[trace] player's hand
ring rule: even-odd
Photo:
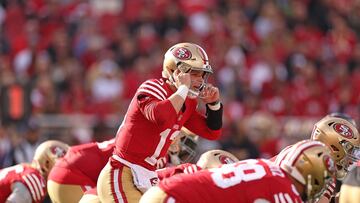
[[[204,88],[200,93],[199,96],[202,101],[207,104],[215,102],[220,101],[220,96],[219,89],[211,84],[207,84]]]
[[[183,171],[185,174],[193,174],[197,172],[198,171],[202,170],[203,169],[195,164],[191,164],[193,165],[190,165],[184,168]]]
[[[188,87],[189,89],[191,85],[191,77],[189,73],[186,73],[182,72],[178,69],[174,71],[173,75],[175,82],[175,86],[178,88],[180,85],[184,85]]]

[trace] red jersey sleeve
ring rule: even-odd
[[[220,136],[222,131],[220,130],[222,129],[216,130],[210,130],[206,124],[206,120],[205,116],[196,111],[195,111],[189,119],[184,125],[184,126],[197,135],[210,140],[215,140],[219,139]]]
[[[6,200],[12,192],[12,187],[11,189],[13,183],[18,182],[22,183],[28,190],[31,195],[32,202],[38,203],[43,201],[46,195],[46,185],[45,180],[37,169],[34,168],[29,165],[22,164],[17,165],[0,170],[0,202],[5,202]]]
[[[32,197],[34,203],[35,202],[42,202],[44,199],[46,195],[46,188],[45,181],[40,174],[31,172],[33,173],[29,173],[22,176],[22,181],[21,181],[28,189]]]
[[[201,170],[203,169],[195,164],[188,163],[184,163],[176,166],[160,169],[156,171],[158,176],[159,180],[164,180],[162,179],[168,178],[174,175],[183,173],[187,174],[191,174],[196,172],[197,171]]]
[[[146,97],[148,96],[142,97],[140,94],[138,98],[138,103],[141,111],[146,118],[150,121],[154,122],[155,123],[163,129],[170,128],[177,118],[177,115],[175,110],[173,106],[170,101],[171,100],[165,99],[167,100],[160,101],[154,98]]]
[[[142,113],[148,120],[153,122],[162,127],[162,128],[166,128],[170,127],[176,121],[177,117],[176,111],[171,103],[167,98],[171,96],[171,92],[165,89],[164,82],[159,80],[147,80],[138,88],[135,99],[137,99],[138,104]]]

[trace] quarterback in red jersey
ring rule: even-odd
[[[62,203],[66,203],[79,202],[85,191],[95,188],[99,174],[108,161],[110,156],[111,156],[115,145],[115,138],[110,140],[98,143],[96,142],[73,146],[69,149],[65,156],[57,162],[50,172],[47,183],[49,196],[53,202]]]
[[[288,202],[299,203],[313,198],[320,194],[323,190],[325,185],[330,181],[335,172],[335,165],[326,146],[320,142],[307,140],[298,143],[293,146],[291,151],[283,160],[282,164],[279,166],[270,161],[262,159],[253,159],[242,161],[236,163],[223,165],[219,168],[215,168],[199,171],[193,174],[179,174],[165,179],[160,182],[158,186],[152,188],[145,193],[139,203],[147,203],[194,202],[199,203],[211,202],[215,203],[220,202],[236,203],[273,202],[271,203]]]
[[[162,79],[150,79],[140,85],[131,102],[122,123],[117,132],[114,154],[100,174],[97,187],[100,199],[104,202],[138,202],[143,192],[158,182],[155,171],[159,162],[164,159],[171,143],[178,135],[180,130],[183,126],[198,135],[211,140],[218,139],[221,133],[222,121],[222,105],[218,88],[206,83],[208,75],[213,72],[206,53],[200,46],[192,43],[179,43],[170,48],[165,54],[163,66]],[[206,116],[197,111],[198,99],[206,104]]]
[[[33,160],[31,164],[20,164],[0,170],[0,202],[20,202],[25,203],[38,202],[42,202],[46,194],[46,179],[49,172],[58,158],[64,156],[68,148],[67,145],[59,141],[47,141],[38,146],[35,152]]]

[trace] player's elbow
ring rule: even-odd
[[[221,136],[221,134],[222,130],[220,129],[218,130],[210,130],[212,131],[208,134],[210,135],[206,137],[206,139],[211,140],[218,140]]]
[[[176,123],[177,119],[176,114],[169,114],[169,111],[157,111],[155,114],[155,121],[159,127],[160,126],[161,126],[165,128],[172,128],[175,123]]]

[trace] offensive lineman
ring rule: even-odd
[[[44,142],[37,147],[32,163],[30,164],[23,163],[0,170],[0,202],[13,203],[20,203],[29,203],[34,202],[39,203],[43,201],[46,195],[46,180],[50,171],[54,165],[57,160],[65,155],[67,150],[69,146],[62,142],[52,140]]]
[[[219,168],[208,169],[199,171],[192,174],[179,174],[162,180],[159,185],[147,191],[141,199],[139,203],[175,203],[192,202],[201,203],[210,202],[215,203],[219,202],[235,203],[239,202],[246,203],[256,203],[301,202],[313,199],[320,195],[324,189],[325,185],[330,181],[335,172],[335,165],[328,149],[323,143],[316,141],[306,140],[297,143],[291,147],[290,152],[283,156],[282,162],[279,166],[270,161],[263,159],[251,159],[223,165]]]

